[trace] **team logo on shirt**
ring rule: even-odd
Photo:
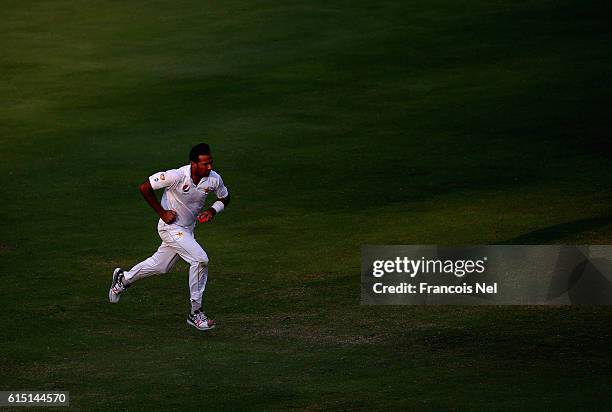
[[[190,188],[190,185],[186,184],[182,187],[183,192],[189,192]]]
[[[160,178],[163,182],[165,179],[165,174],[162,173],[160,176]]]

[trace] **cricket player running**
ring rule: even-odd
[[[158,232],[162,242],[159,248],[152,256],[136,265],[129,272],[116,267],[113,274],[109,297],[110,303],[117,303],[122,293],[136,281],[146,277],[169,272],[180,257],[189,264],[189,283],[191,311],[187,316],[187,323],[200,330],[207,330],[215,327],[215,322],[204,314],[202,307],[204,290],[207,282],[209,260],[206,252],[195,239],[193,231],[197,220],[203,223],[211,220],[229,204],[230,196],[220,175],[212,170],[213,160],[209,145],[201,143],[192,148],[189,154],[190,164],[176,169],[155,173],[142,183],[139,188],[146,201],[155,211],[159,217]],[[208,193],[214,193],[217,199],[210,208],[202,211]],[[163,188],[164,192],[160,204],[153,190]]]

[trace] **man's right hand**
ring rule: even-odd
[[[163,210],[159,215],[159,216],[166,224],[170,224],[174,222],[176,219],[176,212],[173,210]]]

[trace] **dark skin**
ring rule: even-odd
[[[141,193],[149,205],[154,209],[157,214],[165,223],[170,224],[176,220],[176,212],[173,210],[165,210],[158,200],[147,178],[139,187]],[[198,162],[190,161],[191,169],[191,177],[195,185],[198,185],[202,178],[209,176],[212,169],[213,159],[211,155],[198,155]],[[209,221],[214,218],[216,211],[212,207],[199,213],[199,218],[205,218],[204,221]],[[227,197],[217,199],[221,201],[226,207],[229,203],[230,199],[229,193]]]

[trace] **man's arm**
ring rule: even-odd
[[[148,179],[138,187],[141,193],[149,205],[154,209],[157,214],[165,223],[170,224],[176,220],[176,212],[172,210],[165,210],[160,203],[155,195],[154,191]]]
[[[211,207],[201,212],[198,216],[198,220],[202,223],[212,220],[217,213],[216,209],[213,207]],[[227,207],[228,204],[229,206],[230,201],[230,197],[229,192],[226,197],[222,198],[218,198],[217,201],[223,203],[223,208]]]
[[[230,202],[230,197],[229,192],[226,197],[217,199],[223,203],[226,208],[229,204]]]

